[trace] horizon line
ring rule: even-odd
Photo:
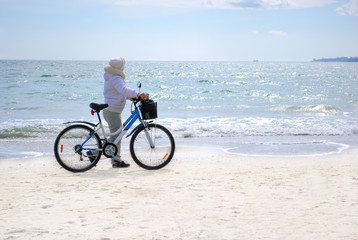
[[[314,58],[310,60],[262,60],[258,59],[246,60],[198,60],[200,59],[194,60],[173,59],[129,59],[125,58],[127,62],[128,61],[132,61],[153,62],[312,62],[313,60],[317,60],[317,58]],[[104,59],[44,59],[31,59],[11,58],[0,58],[0,61],[108,61],[112,58]]]

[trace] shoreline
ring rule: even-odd
[[[183,160],[183,154],[185,157],[188,153],[198,155],[202,162],[202,158],[207,155],[216,156],[225,156],[225,158],[231,161],[234,159],[242,160],[243,159],[249,159],[256,160],[261,159],[280,160],[303,159],[314,159],[316,160],[328,158],[334,158],[338,156],[353,155],[355,152],[358,156],[358,147],[352,146],[347,145],[336,152],[331,152],[319,154],[309,155],[311,154],[303,155],[268,155],[250,154],[246,154],[237,152],[233,152],[227,151],[232,148],[224,148],[211,145],[176,145],[176,149],[174,159],[176,158],[179,153],[179,160]],[[2,159],[1,158],[0,163],[10,162],[12,161],[20,163],[22,160],[29,161],[39,162],[45,159],[53,159],[53,161],[57,163],[54,154],[50,154],[33,152],[34,156],[18,157]],[[122,153],[125,159],[126,160],[132,162],[134,166],[138,167],[137,166],[134,161],[133,161],[129,152],[129,148],[122,148]],[[110,162],[109,158],[107,158],[103,155],[99,161],[99,163],[108,161]]]
[[[205,147],[186,147],[178,146],[173,160],[168,166],[160,170],[152,171],[141,169],[131,160],[128,150],[123,151],[123,157],[132,165],[126,169],[111,169],[110,159],[104,159],[94,168],[84,173],[72,173],[60,168],[53,155],[34,158],[0,161],[0,214],[2,218],[0,225],[0,239],[24,238],[31,239],[55,239],[59,237],[69,239],[209,239],[349,239],[358,239],[358,163],[356,159],[358,148],[350,148],[338,154],[312,157],[253,157],[228,154],[216,149]]]
[[[354,148],[358,148],[358,141],[356,135],[350,136],[263,136],[226,137],[201,137],[185,138],[175,137],[176,145],[180,147],[205,147],[217,149],[225,153],[244,156],[261,157],[304,157],[325,156],[333,154],[337,154],[348,149]],[[53,142],[46,140],[39,141],[38,139],[25,142],[21,139],[14,139],[9,142],[1,142],[0,153],[0,161],[7,160],[34,158],[41,156],[53,155]],[[129,150],[129,139],[122,139],[122,149]],[[23,155],[19,158],[17,155]]]
[[[335,154],[338,154],[353,147],[349,145],[341,143],[329,142],[323,144],[339,145],[338,146],[335,150],[318,153],[308,153],[304,154],[302,153],[290,154],[292,155],[286,154],[265,154],[245,153],[241,153],[239,150],[235,151],[234,150],[238,148],[236,147],[224,149],[223,150],[224,152],[230,154],[234,154],[243,156],[260,157],[280,157],[284,158],[284,157],[288,158],[293,157],[314,157],[327,156]]]

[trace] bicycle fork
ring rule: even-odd
[[[136,132],[139,128],[143,126],[144,128],[145,135],[149,144],[152,149],[155,148],[155,143],[150,135],[149,131],[148,130],[149,126],[148,128],[148,123],[145,122],[141,120],[141,124],[140,124],[135,128],[131,131],[132,132],[125,137],[127,137],[131,136],[134,132]]]
[[[147,127],[145,127],[144,130],[147,140],[149,144],[152,149],[156,147],[155,146],[153,140],[150,135]]]

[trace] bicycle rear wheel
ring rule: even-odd
[[[60,132],[55,141],[54,147],[54,151],[56,159],[61,166],[67,170],[73,172],[82,172],[86,171],[90,169],[96,165],[100,158],[102,153],[99,149],[102,149],[102,144],[98,134],[94,134],[93,129],[87,126],[83,125],[71,125]]]
[[[130,152],[133,159],[140,167],[150,170],[154,170],[159,169],[167,165],[171,160],[174,154],[175,148],[175,144],[174,139],[171,133],[164,127],[160,125],[156,124],[148,124],[147,128],[144,128],[144,126],[140,127],[133,135],[130,142]],[[154,145],[155,146],[151,146],[149,142],[147,137],[150,137]]]

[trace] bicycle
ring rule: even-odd
[[[140,167],[150,170],[156,170],[164,167],[172,160],[175,150],[175,141],[170,131],[163,126],[155,123],[151,119],[157,118],[157,103],[149,99],[143,100],[135,98],[132,103],[131,111],[131,115],[117,131],[112,133],[106,133],[99,113],[104,109],[108,107],[108,104],[104,104],[90,103],[91,115],[97,114],[98,120],[97,124],[84,121],[74,121],[65,123],[71,125],[62,130],[57,137],[54,144],[54,152],[57,162],[65,169],[72,172],[84,172],[96,166],[102,155],[109,158],[113,158],[117,154],[118,150],[116,145],[126,134],[134,123],[139,120],[140,124],[135,127],[126,137],[132,136],[130,142],[130,153],[132,158]],[[107,138],[119,134],[112,144]],[[141,88],[140,81],[137,88]],[[132,109],[134,104],[134,111]]]

